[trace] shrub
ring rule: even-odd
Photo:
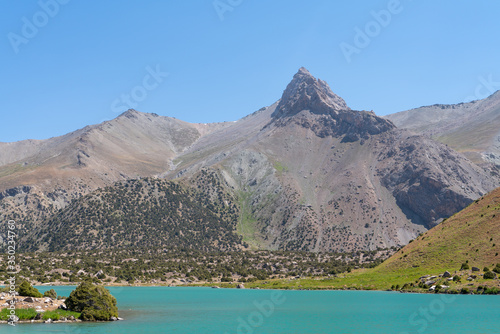
[[[492,270],[495,272],[499,274],[500,274],[500,263],[498,264],[497,264],[495,268]]]
[[[494,279],[496,275],[494,275],[496,274],[490,271],[489,271],[487,272],[483,275],[484,280],[485,279]]]
[[[109,321],[113,317],[118,317],[118,310],[116,304],[116,298],[111,295],[107,289],[102,286],[98,286],[87,282],[82,282],[75,290],[71,292],[70,296],[66,299],[65,303],[69,310],[72,311],[81,313],[80,319],[86,321]]]
[[[483,292],[483,294],[488,294],[495,295],[500,293],[500,290],[496,287],[492,287],[490,288],[486,288]]]
[[[461,280],[461,278],[457,275],[456,274],[453,278],[453,281],[456,282],[460,282]]]
[[[19,287],[19,291],[18,292],[20,296],[32,297],[39,298],[43,297],[43,295],[27,281],[23,281],[20,285]]]
[[[468,270],[470,268],[468,264],[467,263],[463,263],[461,266],[460,270]]]
[[[464,287],[464,288],[461,289],[460,293],[463,294],[469,294],[469,289]]]
[[[491,270],[487,267],[484,267],[483,270],[484,272],[488,272]]]
[[[52,299],[57,299],[57,294],[55,290],[54,289],[50,289],[50,290],[44,292],[43,297],[48,297]]]

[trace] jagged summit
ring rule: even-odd
[[[373,112],[351,110],[343,99],[334,93],[326,82],[316,78],[305,68],[301,67],[286,88],[276,109],[272,116],[274,124],[282,127],[294,123],[312,130],[320,137],[333,136],[343,136],[344,141],[351,142],[373,135],[388,131],[396,127],[391,122],[376,116]]]
[[[325,81],[318,79],[311,75],[307,68],[301,67],[288,85],[283,94],[274,116],[292,116],[304,110],[308,110],[313,113],[318,114],[328,114],[337,111],[350,109],[344,100],[333,92]]]
[[[117,118],[125,117],[128,118],[138,118],[136,117],[145,113],[140,112],[134,109],[129,109],[119,115]]]

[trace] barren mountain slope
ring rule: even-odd
[[[325,82],[315,78],[302,67],[287,87],[279,101],[236,122],[217,124],[190,124],[170,118],[130,111],[109,122],[87,127],[64,136],[43,141],[2,144],[5,149],[0,154],[0,215],[18,220],[21,226],[20,233],[32,237],[38,228],[48,236],[52,226],[65,230],[70,240],[87,240],[71,233],[81,233],[54,219],[56,214],[73,200],[104,186],[117,187],[115,181],[156,175],[202,191],[216,203],[223,203],[217,194],[224,193],[234,199],[239,216],[236,230],[251,248],[298,249],[318,251],[373,249],[402,245],[499,185],[499,177],[474,164],[459,153],[424,136],[416,136],[408,130],[398,130],[393,123],[370,112],[351,110],[342,98],[333,93]],[[85,222],[85,204],[80,203],[59,216]],[[38,244],[57,249],[53,239]],[[200,183],[207,172],[214,181]],[[74,244],[77,249],[90,246]],[[95,221],[96,227],[107,222]],[[113,247],[106,241],[106,247]]]
[[[1,215],[18,219],[26,216],[30,217],[29,221],[34,222],[65,206],[72,200],[100,187],[106,186],[120,180],[156,175],[171,169],[171,160],[205,134],[225,126],[230,123],[205,125],[188,123],[171,118],[129,110],[113,120],[97,125],[89,126],[63,136],[40,141],[26,141],[15,143],[1,143],[0,148],[0,161],[4,163],[0,168],[0,185]]]
[[[462,153],[474,162],[479,164],[488,162],[500,165],[500,90],[486,99],[451,105],[435,105],[422,107],[385,116],[396,125],[430,137],[449,146]]]
[[[241,217],[238,229],[248,243],[256,247],[288,249],[333,250],[373,249],[405,244],[421,232],[435,225],[442,218],[448,217],[497,185],[499,181],[460,155],[444,146],[424,137],[416,137],[407,131],[397,130],[393,124],[368,112],[350,110],[342,99],[330,91],[327,84],[313,77],[304,69],[300,69],[278,103],[230,126],[203,138],[176,160],[176,170],[170,176],[188,180],[203,166],[214,168],[240,198]]]

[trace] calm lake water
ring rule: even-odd
[[[289,291],[192,288],[142,287],[115,287],[108,290],[117,298],[120,314],[124,321],[105,323],[51,324],[20,324],[14,327],[1,325],[0,333],[107,333],[111,334],[136,333],[144,334],[149,333],[270,333],[274,334],[337,333],[477,333],[500,333],[500,296],[466,296],[405,294],[386,292],[343,291]],[[59,295],[67,296],[75,287],[53,287]],[[42,292],[52,287],[37,287]]]

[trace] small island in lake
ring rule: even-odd
[[[27,281],[24,281],[16,288],[15,297],[9,291],[9,287],[5,288],[0,294],[0,323],[7,323],[12,325],[18,322],[43,322],[47,323],[58,322],[101,321],[112,321],[121,320],[118,316],[118,310],[116,304],[116,298],[112,296],[107,289],[89,282],[83,282],[67,297],[56,296],[57,294],[53,289],[49,290],[42,294]]]

